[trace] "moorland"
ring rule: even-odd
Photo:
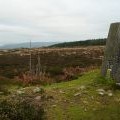
[[[104,53],[104,46],[96,45],[98,46],[93,46],[89,46],[71,47],[61,47],[34,48],[30,49],[26,48],[6,50],[0,50],[0,120],[45,120],[43,119],[50,120],[110,120],[116,120],[120,119],[120,92],[118,87],[116,87],[115,82],[111,79],[110,79],[109,75],[105,78],[101,77],[100,70]],[[30,54],[31,52],[32,58],[31,56],[32,69],[34,69],[38,61],[38,55],[40,58],[40,64],[42,71],[44,71],[44,77],[41,79],[36,79],[32,81],[25,81],[21,76],[27,71],[29,71]]]

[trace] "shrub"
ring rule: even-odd
[[[21,74],[21,76],[17,77],[16,78],[17,82],[18,80],[19,85],[20,83],[27,86],[28,85],[34,85],[38,84],[45,85],[53,83],[53,79],[51,78],[49,74],[43,73],[39,74],[41,75],[31,74],[23,74],[25,73]]]
[[[58,75],[63,74],[62,69],[63,71],[63,68],[58,66],[53,67],[49,68],[49,70],[48,70],[50,74],[54,76],[54,75]]]
[[[16,99],[14,100],[10,98],[9,100],[4,100],[0,101],[0,120],[43,120],[44,112],[43,108],[41,107],[43,106],[39,106],[39,107],[31,103],[32,102],[27,99],[22,99],[24,98],[20,99],[22,98]]]

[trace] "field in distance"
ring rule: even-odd
[[[61,48],[32,48],[31,50],[27,49],[20,49],[2,50],[0,52],[0,76],[3,76],[9,78],[13,78],[20,75],[20,74],[29,70],[29,64],[30,50],[32,54],[32,66],[34,69],[34,67],[37,63],[37,58],[39,54],[40,58],[40,62],[42,67],[49,76],[49,77],[53,79],[54,82],[58,82],[66,80],[69,80],[79,75],[83,72],[88,70],[90,68],[99,67],[101,66],[104,49],[104,46],[90,46],[88,47]],[[70,75],[68,74],[69,72],[70,74]]]

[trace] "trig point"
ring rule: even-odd
[[[120,83],[120,22],[116,23],[112,23],[110,26],[110,28],[106,44],[105,52],[103,61],[102,66],[102,68],[101,72],[102,76],[106,76],[108,69],[110,69],[110,73],[111,79],[112,77],[115,81],[116,79],[116,83]]]

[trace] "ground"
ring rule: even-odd
[[[104,50],[104,46],[88,46],[90,47],[66,48],[35,48],[31,49],[32,55],[32,67],[34,71],[36,66],[38,61],[37,62],[38,55],[39,53],[40,57],[41,69],[48,75],[49,73],[49,78],[56,82],[68,80],[69,75],[66,79],[66,71],[73,74],[81,74],[81,71],[86,70],[92,67],[97,67],[101,66]],[[0,49],[0,76],[3,76],[9,78],[13,78],[17,76],[17,77],[29,70],[29,49],[18,49],[14,50],[5,50],[1,51]],[[75,69],[79,67],[82,70],[77,70]]]
[[[44,103],[45,118],[48,120],[119,120],[120,118],[120,92],[119,87],[116,86],[113,80],[111,80],[108,75],[106,79],[100,76],[100,71],[98,70],[92,70],[75,80],[70,81],[68,82],[56,83],[51,85],[41,86],[40,85],[34,86],[29,86],[22,88],[22,86],[17,86],[16,84],[12,85],[9,85],[7,88],[9,92],[9,95],[0,95],[1,99],[10,96],[14,95],[19,96],[31,96],[31,99],[36,102],[40,100]],[[41,91],[39,94],[39,88],[42,88],[44,91],[44,98],[47,98],[45,99],[41,99]]]
[[[47,92],[53,96],[54,96],[54,99],[52,101],[48,102],[47,107],[48,119],[51,120],[114,120],[112,119],[116,120],[120,119],[120,91],[115,88],[114,84],[115,83],[111,81],[113,80],[107,81],[108,79],[109,78],[105,79],[101,77],[100,78],[99,71],[93,71],[84,75],[78,79],[70,82],[62,83],[53,85],[48,88],[47,87]],[[103,81],[106,80],[106,82]]]

